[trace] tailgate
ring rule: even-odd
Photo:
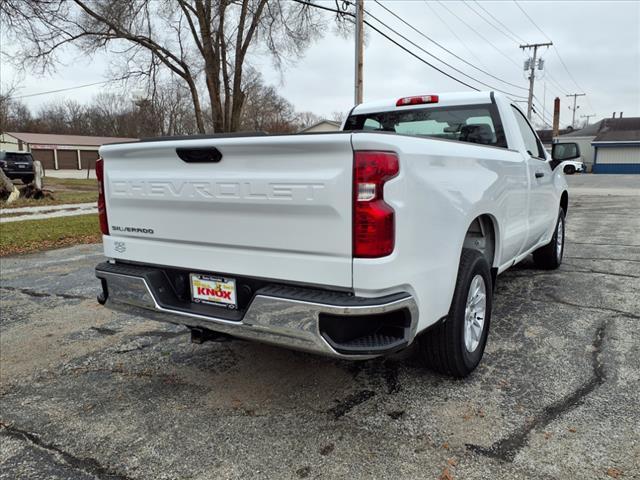
[[[330,134],[172,140],[111,145],[100,148],[104,159],[105,189],[110,236],[105,236],[105,253],[107,257],[214,272],[344,287],[351,287],[351,231],[352,151],[349,133]],[[223,155],[218,163],[188,163],[177,157],[176,148],[200,149],[214,147]]]

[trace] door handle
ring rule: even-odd
[[[176,148],[176,153],[181,160],[187,163],[218,163],[222,158],[222,154],[216,147],[204,147],[202,148]]]
[[[544,177],[545,174],[542,172],[536,172],[535,174],[535,178],[540,178]]]

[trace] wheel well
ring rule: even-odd
[[[489,215],[485,214],[477,217],[472,221],[465,235],[463,247],[477,250],[481,252],[491,267],[493,267],[496,250],[496,231],[494,223],[492,219]]]
[[[562,195],[561,196],[560,205],[562,208],[566,216],[568,209],[568,195],[567,191],[563,191]]]

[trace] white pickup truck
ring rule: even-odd
[[[562,261],[568,194],[559,159],[551,160],[522,112],[505,97],[489,92],[416,96],[358,105],[350,112],[340,132],[286,135],[236,134],[154,139],[102,146],[96,168],[100,185],[99,211],[106,261],[95,268],[103,289],[97,300],[109,308],[190,327],[194,340],[233,336],[346,359],[363,359],[393,353],[413,345],[426,366],[457,377],[468,375],[478,364],[484,352],[491,317],[492,295],[497,275],[531,254],[539,268],[557,268]]]

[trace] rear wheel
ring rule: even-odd
[[[554,233],[550,242],[546,245],[533,252],[533,258],[535,263],[538,268],[550,270],[558,268],[561,264],[564,250],[565,228],[565,217],[564,210],[560,208]]]
[[[477,366],[482,358],[486,343],[490,322],[492,303],[492,283],[489,264],[481,252],[471,249],[463,249],[453,299],[449,313],[445,320],[424,333],[418,340],[418,350],[424,365],[438,372],[456,377],[464,377],[470,374]]]

